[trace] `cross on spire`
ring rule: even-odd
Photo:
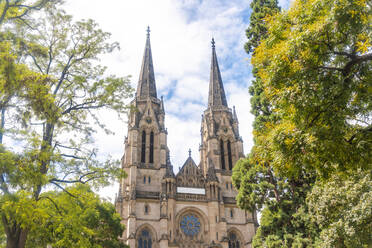
[[[148,25],[147,30],[147,37],[151,36],[150,35],[150,27]]]

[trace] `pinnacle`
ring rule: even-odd
[[[222,80],[218,64],[215,48],[215,42],[213,37],[212,40],[212,59],[211,64],[210,79],[209,90],[208,103],[208,107],[219,107],[223,106],[227,107],[227,103],[225,94]]]
[[[156,86],[155,81],[154,71],[152,57],[150,41],[150,29],[148,26],[147,31],[147,35],[145,49],[141,68],[138,85],[137,92],[137,98],[144,99],[148,98],[149,97],[153,97],[157,98]]]

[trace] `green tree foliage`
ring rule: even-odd
[[[32,11],[39,10],[46,4],[52,2],[58,2],[55,0],[37,0],[33,1],[17,0],[0,0],[0,25],[7,22],[16,20],[23,21],[25,20]]]
[[[245,45],[245,49],[247,53],[252,53],[256,47],[260,44],[261,39],[265,38],[267,31],[266,23],[265,18],[272,16],[276,14],[280,11],[280,7],[278,5],[278,0],[254,0],[250,5],[252,12],[250,16],[250,23],[249,27],[246,31],[246,35],[248,39],[247,43]]]
[[[107,42],[111,35],[99,29],[96,23],[92,20],[73,22],[72,17],[52,6],[48,5],[35,21],[28,17],[27,25],[14,25],[10,23],[1,33],[0,72],[0,98],[2,110],[1,134],[6,133],[21,141],[23,152],[16,153],[4,144],[0,148],[0,211],[4,231],[7,237],[7,248],[24,248],[29,237],[36,241],[35,234],[41,235],[49,230],[39,230],[51,218],[49,213],[52,207],[58,208],[58,204],[64,205],[63,201],[56,201],[60,193],[52,193],[56,189],[61,190],[71,197],[78,197],[72,192],[75,188],[70,185],[82,184],[98,187],[109,184],[116,178],[124,176],[123,171],[117,167],[118,162],[110,159],[104,161],[97,159],[97,150],[91,145],[93,132],[99,127],[110,133],[102,123],[97,115],[99,110],[112,110],[120,114],[126,113],[127,109],[125,100],[131,95],[132,90],[129,84],[129,79],[105,75],[106,68],[98,64],[99,56],[117,49],[119,44]],[[91,243],[98,247],[117,247],[104,244],[101,231],[89,231],[89,223],[82,221],[61,222],[59,228],[69,230],[61,224],[74,225],[72,229],[86,228]],[[113,209],[103,203],[87,206],[90,211],[100,211],[100,221],[104,218],[109,222],[114,221]],[[19,9],[10,13],[8,8],[7,22],[16,16],[23,18],[26,10]],[[76,232],[74,237],[82,242],[87,237],[85,232]],[[58,238],[68,240],[68,232],[61,231]],[[108,237],[107,232],[115,230],[109,226],[115,222],[108,225],[108,230],[101,230]],[[1,1],[1,13],[5,13],[3,8],[7,6]],[[5,115],[5,109],[14,108]],[[22,1],[14,1],[14,4],[22,4]],[[45,205],[45,199],[49,199],[49,204]],[[8,123],[8,128],[4,128],[4,123]],[[118,238],[115,231],[112,237]],[[57,239],[51,242],[58,243]]]
[[[251,40],[246,44],[247,52],[253,52],[252,59],[256,80],[250,90],[253,95],[252,106],[256,119],[254,125],[254,136],[255,144],[248,159],[239,162],[235,167],[233,177],[234,183],[239,190],[238,202],[241,207],[248,209],[262,209],[261,224],[253,241],[254,247],[362,247],[368,244],[371,231],[369,224],[372,215],[368,209],[371,201],[367,200],[370,178],[361,175],[370,175],[372,162],[371,150],[371,62],[372,58],[370,41],[371,29],[369,22],[371,5],[366,1],[297,0],[290,9],[271,16],[264,14],[267,33],[258,39],[259,44],[256,48]],[[359,180],[363,181],[363,186],[350,186]],[[285,200],[279,202],[275,189]]]
[[[254,0],[251,4],[252,12],[250,18],[250,25],[246,31],[246,35],[248,39],[247,43],[245,45],[245,49],[248,54],[253,53],[255,49],[260,43],[261,39],[265,38],[267,31],[266,22],[265,20],[271,16],[277,14],[280,10],[277,0]],[[252,81],[252,85],[249,90],[251,97],[251,112],[255,115],[254,125],[254,129],[257,130],[264,128],[265,122],[273,118],[273,114],[271,110],[270,104],[266,98],[264,92],[261,80],[257,73],[257,68],[253,67],[252,73],[253,71],[254,80]]]
[[[371,169],[372,149],[371,145],[372,133],[371,121],[372,99],[371,88],[372,76],[371,63],[372,57],[370,39],[372,35],[370,22],[370,6],[368,1],[337,1],[315,0],[313,1],[296,1],[290,10],[282,13],[269,22],[268,36],[256,50],[252,62],[258,69],[267,96],[272,104],[272,108],[280,117],[280,122],[272,123],[271,129],[267,136],[263,138],[267,143],[269,155],[276,159],[272,161],[274,167],[288,175],[295,175],[305,167],[316,170],[320,177],[326,178],[335,172],[341,171],[346,172],[350,169],[354,170],[358,168]]]
[[[254,247],[288,247],[306,245],[311,245],[311,239],[309,227],[310,223],[306,207],[304,207],[306,192],[310,190],[314,179],[312,175],[302,170],[300,179],[293,177],[289,178],[281,176],[278,172],[271,164],[273,158],[268,158],[265,160],[261,160],[261,156],[266,156],[266,141],[260,137],[265,137],[271,128],[272,123],[276,123],[280,118],[277,113],[272,111],[272,104],[265,92],[262,80],[258,74],[258,70],[254,65],[253,70],[254,79],[250,88],[252,112],[255,116],[254,127],[254,138],[255,144],[248,158],[239,161],[234,167],[233,180],[235,185],[239,190],[237,198],[238,205],[243,208],[253,212],[257,211],[261,211],[261,221],[260,226],[256,223],[258,229],[253,241]],[[248,41],[245,45],[246,52],[255,54],[255,50],[262,40],[264,40],[267,36],[268,29],[266,25],[271,16],[277,14],[280,10],[277,1],[254,1],[251,3],[252,13],[250,19],[250,25],[246,31]],[[302,214],[298,213],[302,210]]]
[[[126,246],[116,238],[121,235],[124,229],[120,222],[121,218],[119,214],[115,212],[113,204],[103,201],[85,185],[77,185],[77,186],[66,188],[70,194],[65,192],[49,192],[43,196],[38,203],[40,208],[45,209],[45,218],[41,219],[37,227],[30,232],[27,242],[27,247],[46,247],[48,243],[53,247],[79,247],[83,248],[100,247],[121,248]],[[77,196],[73,197],[69,194]]]
[[[3,28],[5,24],[21,23],[26,24],[30,14],[34,11],[40,9],[47,4],[56,3],[60,1],[54,0],[26,1],[16,0],[0,0],[0,112],[1,116],[0,123],[0,144],[2,144],[5,125],[5,115],[7,108],[11,106],[10,103],[12,98],[16,96],[26,98],[35,101],[35,97],[27,97],[28,93],[28,90],[32,88],[31,85],[43,84],[45,77],[32,71],[25,65],[21,61],[24,45],[24,41],[22,37],[18,37],[10,31]],[[34,49],[40,48],[37,44],[33,44]]]
[[[233,181],[235,186],[239,191],[237,197],[238,206],[251,212],[260,211],[261,213],[260,225],[256,224],[258,228],[253,241],[253,247],[298,247],[311,246],[313,240],[316,236],[317,226],[311,223],[306,202],[306,195],[311,189],[314,179],[313,175],[303,172],[301,178],[287,178],[278,175],[271,166],[255,163],[252,157],[239,160],[233,170]]]
[[[312,220],[321,226],[320,241],[316,247],[369,247],[372,243],[372,180],[371,173],[365,171],[359,170],[351,176],[347,177],[334,174],[331,179],[325,182],[317,182],[307,200]]]

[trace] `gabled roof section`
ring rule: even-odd
[[[137,91],[137,98],[141,99],[145,99],[149,97],[152,97],[157,98],[156,86],[155,81],[154,71],[152,57],[150,41],[150,30],[148,26],[147,32],[147,36],[144,54],[140,73]]]
[[[212,59],[211,64],[210,79],[209,90],[208,103],[208,107],[219,107],[223,106],[227,107],[227,103],[225,93],[221,76],[218,64],[215,48],[215,43],[213,37],[212,40]]]
[[[191,156],[190,155],[183,165],[177,175],[178,176],[182,174],[186,174],[184,173],[190,174],[189,172],[196,170],[200,170],[199,169],[195,163]],[[188,170],[189,169],[191,170]]]
[[[199,168],[195,163],[191,157],[190,155],[176,176],[176,178],[177,186],[186,187],[192,187],[203,188],[205,183],[205,179]]]

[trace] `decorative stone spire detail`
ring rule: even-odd
[[[213,37],[212,39],[212,57],[211,64],[210,79],[209,90],[208,103],[208,107],[219,107],[223,106],[227,107],[227,103],[222,80],[218,64],[215,48],[215,42]]]
[[[207,180],[212,182],[213,181],[219,182],[217,181],[219,181],[216,174],[215,167],[213,164],[212,160],[209,158],[208,157],[209,162],[209,166],[210,165],[207,172]]]
[[[163,96],[161,96],[161,103],[160,108],[163,114],[164,112],[165,114],[164,105]]]
[[[238,124],[238,120],[235,108],[235,106],[233,106],[233,118]]]
[[[148,26],[147,31],[147,36],[144,54],[139,79],[137,91],[137,98],[141,99],[145,99],[149,97],[152,97],[157,98],[156,86],[155,81],[154,71],[152,57],[150,41],[150,30]]]
[[[166,153],[166,172],[164,176],[164,178],[175,178],[175,175],[173,171],[173,167],[170,161],[170,157],[169,152],[168,150]]]

